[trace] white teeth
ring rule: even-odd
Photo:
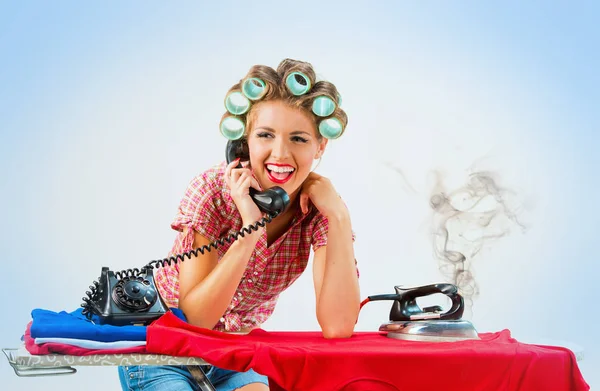
[[[293,172],[294,170],[294,168],[289,166],[282,167],[269,164],[267,164],[266,168],[272,171],[281,173],[288,172]]]

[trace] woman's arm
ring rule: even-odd
[[[300,207],[304,213],[308,213],[308,202],[311,202],[328,221],[327,244],[315,250],[313,275],[316,298],[316,308],[317,318],[326,338],[337,338],[348,337],[352,334],[357,320],[360,307],[360,295],[355,263],[350,216],[348,210],[329,180],[313,172],[308,177],[303,185],[300,197]]]
[[[257,230],[234,241],[219,263],[215,250],[187,259],[180,264],[179,281],[179,307],[184,313],[189,323],[199,327],[212,329],[223,315],[230,303],[243,275],[251,255],[262,232],[263,228]],[[208,245],[210,241],[199,233],[195,232],[193,248],[198,248],[204,245]]]
[[[184,313],[189,322],[196,326],[212,329],[227,309],[245,271],[247,264],[264,229],[260,228],[235,240],[219,262],[215,251],[206,252],[183,262],[180,267],[179,280],[179,307]],[[236,168],[239,162],[239,158],[227,165],[224,174],[224,178],[242,219],[242,224],[245,228],[262,218],[262,214],[252,199],[249,195],[249,187],[260,189],[250,170],[246,168]],[[193,247],[197,248],[210,243],[209,239],[195,231]]]
[[[345,338],[352,335],[357,320],[360,307],[360,293],[354,255],[350,218],[347,212],[328,217],[328,224],[327,245],[316,250],[313,262],[313,273],[316,298],[316,314],[325,338]]]

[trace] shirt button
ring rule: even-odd
[[[134,374],[132,372],[130,375],[131,380],[132,379],[134,378]]]
[[[252,283],[252,279],[248,279],[248,282],[251,283]]]
[[[221,317],[220,320],[220,322],[224,323],[225,322],[225,318],[223,317]]]
[[[258,272],[255,271],[253,274],[256,276],[258,275]]]

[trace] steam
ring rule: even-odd
[[[471,304],[480,292],[472,267],[482,255],[482,250],[492,242],[509,235],[516,226],[524,233],[528,228],[519,220],[525,210],[519,199],[520,195],[515,191],[500,185],[499,174],[489,171],[475,171],[467,172],[466,184],[448,190],[444,184],[444,175],[439,171],[434,171],[434,185],[429,195],[429,205],[432,211],[432,240],[434,257],[438,260],[440,273],[444,276],[446,282],[456,285],[464,299]],[[406,192],[419,196],[419,192],[410,184],[402,170],[387,162],[388,167],[400,175]]]
[[[516,226],[525,231],[526,227],[517,217],[522,211],[515,192],[500,186],[498,176],[492,172],[481,171],[470,173],[465,185],[450,191],[445,188],[440,171],[435,173],[436,181],[428,203],[433,211],[433,243],[434,255],[439,261],[440,271],[448,281],[456,285],[465,299],[471,301],[479,295],[479,288],[472,271],[473,264],[484,247],[490,242],[506,236],[511,232],[511,228]]]

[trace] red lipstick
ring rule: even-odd
[[[281,184],[285,183],[291,179],[295,171],[294,167],[290,165],[284,164],[270,163],[266,163],[265,167],[268,179],[274,183]],[[274,170],[270,170],[268,166],[273,166],[279,168],[288,168],[288,171],[279,172]]]

